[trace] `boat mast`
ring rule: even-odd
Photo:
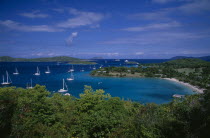
[[[3,84],[4,82],[4,75],[2,75],[3,79]]]
[[[7,84],[8,82],[8,72],[6,70],[7,80]]]
[[[63,90],[64,88],[64,78],[63,80]]]
[[[32,86],[32,78],[31,80],[31,88]]]

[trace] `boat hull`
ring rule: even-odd
[[[57,92],[67,92],[68,90],[61,89]]]

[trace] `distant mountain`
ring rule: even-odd
[[[206,61],[210,61],[210,56],[197,57],[193,57],[181,56],[175,56],[177,57],[172,57],[171,60],[181,59],[185,59],[194,58],[201,59]]]
[[[162,64],[166,65],[170,65],[182,67],[197,67],[206,66],[210,66],[210,62],[205,61],[201,59],[195,58],[181,58],[183,59],[178,59],[172,60],[162,63]]]
[[[0,62],[67,62],[75,64],[93,64],[93,62],[84,61],[84,60],[76,58],[65,56],[50,57],[42,58],[33,58],[29,59],[25,58],[15,58],[7,56],[4,56],[0,57]]]

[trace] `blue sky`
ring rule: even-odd
[[[131,58],[154,59],[169,58],[175,56],[203,56],[210,55],[210,0],[0,0],[0,56],[6,56],[30,58],[35,57],[64,56],[69,56],[81,58],[103,57],[106,58]]]

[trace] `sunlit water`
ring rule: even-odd
[[[189,88],[178,83],[162,79],[150,78],[123,78],[101,77],[93,77],[89,75],[89,74],[93,67],[93,65],[74,65],[74,74],[75,80],[71,81],[66,81],[68,87],[69,89],[68,93],[76,97],[79,97],[79,94],[83,92],[84,88],[84,85],[92,86],[93,89],[103,89],[106,93],[110,93],[114,98],[115,96],[120,97],[126,100],[130,100],[135,101],[142,103],[151,103],[151,102],[160,104],[161,103],[165,103],[169,102],[173,99],[172,94],[181,94],[183,95],[195,93]],[[8,71],[12,80],[12,85],[9,86],[24,87],[25,89],[27,82],[29,84],[31,77],[33,81],[33,85],[38,84],[45,85],[48,90],[52,93],[56,92],[62,88],[62,81],[63,77],[65,79],[71,76],[68,72],[72,65],[64,64],[57,65],[57,63],[41,63],[37,62],[29,63],[20,63],[16,62],[10,63],[3,62],[5,63],[0,63],[0,76],[5,75],[5,71]],[[121,62],[117,62],[113,60],[109,60],[105,62],[105,60],[96,61],[101,64],[95,65],[98,69],[101,65],[106,66],[122,66],[129,66]],[[40,76],[33,75],[36,71],[37,66],[39,67],[41,74]],[[15,67],[17,67],[20,74],[18,75],[11,74],[15,71]],[[43,73],[47,70],[48,65],[52,73],[48,74]],[[161,60],[153,62],[159,63],[163,61]],[[86,71],[81,72],[82,68]],[[0,78],[1,83],[3,78]]]

